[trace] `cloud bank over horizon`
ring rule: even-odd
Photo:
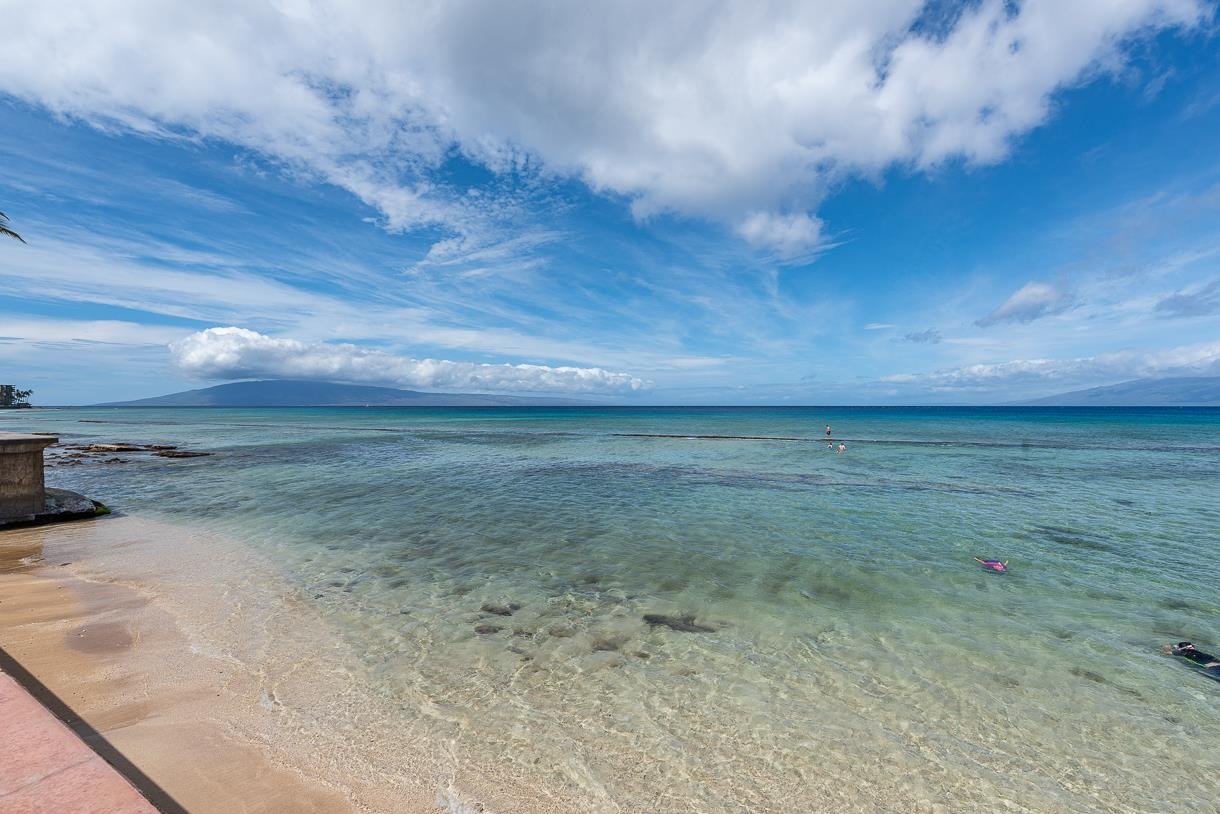
[[[999,387],[1033,383],[1063,387],[1087,384],[1091,386],[1145,378],[1161,378],[1179,376],[1220,376],[1220,341],[1197,345],[1185,346],[1154,352],[1128,350],[1100,354],[1088,357],[1060,359],[1047,358],[1015,360],[1001,363],[979,364],[937,370],[926,373],[898,374],[882,377],[883,382],[908,385],[917,384],[938,392],[958,392],[985,391]]]
[[[1201,0],[1027,0],[1021,4],[991,0],[954,7],[920,0],[879,0],[857,4],[794,2],[734,4],[624,2],[597,5],[455,1],[411,5],[288,0],[255,4],[158,4],[80,0],[68,16],[51,4],[23,4],[8,10],[0,39],[0,88],[18,99],[105,130],[165,139],[218,139],[256,153],[287,169],[343,188],[377,211],[388,231],[440,228],[443,240],[476,254],[504,239],[520,210],[547,196],[528,180],[569,177],[600,193],[623,197],[639,220],[667,213],[713,221],[781,260],[806,257],[828,238],[817,210],[834,185],[849,177],[876,178],[892,167],[924,172],[948,162],[990,164],[1006,157],[1014,140],[1046,122],[1056,93],[1097,76],[1122,72],[1131,42],[1165,30],[1199,28],[1211,13]],[[455,185],[438,172],[455,153],[513,184]],[[140,53],[141,71],[131,70],[132,53]]]
[[[304,343],[296,340],[276,338],[238,327],[213,327],[170,343],[174,366],[191,377],[206,379],[298,378],[443,390],[468,390],[483,392],[622,395],[648,389],[651,384],[631,375],[594,368],[560,367],[526,364],[490,364],[404,357],[350,344]]]

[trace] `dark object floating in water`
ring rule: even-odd
[[[715,628],[696,623],[693,615],[674,616],[658,614],[645,614],[642,619],[652,627],[663,626],[679,632],[715,632]]]
[[[1163,650],[1167,654],[1183,659],[1202,672],[1206,676],[1220,682],[1220,657],[1197,650],[1191,642],[1183,641],[1174,646],[1166,645]]]

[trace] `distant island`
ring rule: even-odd
[[[240,407],[391,406],[441,407],[462,406],[498,407],[507,406],[558,406],[589,405],[590,402],[568,399],[476,394],[430,393],[382,387],[302,380],[264,380],[231,383],[156,397],[95,405],[106,407]]]
[[[1125,382],[1119,384],[1063,393],[1034,400],[1018,402],[1022,406],[1220,406],[1220,377],[1182,377],[1178,378],[1144,379]]]

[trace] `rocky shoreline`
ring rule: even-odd
[[[79,466],[89,463],[120,464],[129,462],[130,458],[119,457],[119,454],[134,454],[176,459],[203,457],[209,456],[214,453],[180,449],[177,445],[158,444],[102,443],[90,444],[56,444],[46,450],[44,465],[49,468]]]
[[[38,525],[74,520],[94,518],[110,514],[111,510],[106,504],[89,498],[74,491],[52,487],[45,487],[44,510],[30,517],[5,519],[0,517],[0,529]]]

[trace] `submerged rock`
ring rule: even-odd
[[[484,603],[480,609],[483,612],[501,616],[511,616],[515,609],[510,606],[505,606],[488,603]]]
[[[497,633],[503,630],[503,628],[499,626],[491,624],[481,624],[474,627],[474,632],[481,635],[492,634]]]
[[[206,452],[188,451],[173,449],[167,449],[154,452],[155,456],[167,458],[187,458],[202,457],[211,455],[212,453]]]
[[[621,637],[604,636],[594,638],[592,644],[592,650],[595,652],[611,652],[620,651],[627,640]]]
[[[679,632],[715,632],[716,628],[697,623],[693,615],[683,615],[679,616],[659,614],[644,614],[643,618],[645,622],[654,627],[663,626]]]

